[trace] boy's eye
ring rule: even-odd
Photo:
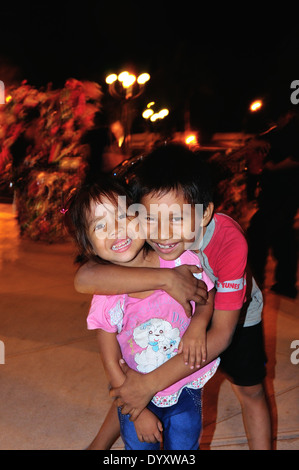
[[[172,222],[180,222],[184,219],[180,216],[173,216],[172,218]]]
[[[152,223],[156,222],[156,219],[154,217],[150,216],[146,216],[146,221]]]
[[[127,214],[125,213],[121,213],[123,214],[119,214],[118,218],[121,219],[125,219],[127,216]]]

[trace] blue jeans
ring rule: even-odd
[[[151,401],[146,407],[155,414],[160,420],[163,426],[163,450],[197,450],[199,447],[199,440],[201,429],[201,389],[196,390],[184,388],[179,398],[178,403],[172,406],[163,408],[157,407]],[[136,433],[134,423],[129,420],[129,415],[122,415],[119,408],[118,412],[120,424],[121,436],[124,442],[126,450],[160,450],[160,443],[148,443],[140,442]]]

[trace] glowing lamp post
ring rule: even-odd
[[[150,79],[150,75],[147,73],[142,73],[137,77],[127,71],[123,71],[118,74],[113,73],[107,76],[105,80],[108,86],[109,92],[111,96],[120,100],[123,102],[122,113],[122,120],[125,130],[126,145],[128,148],[130,139],[132,120],[132,111],[128,103],[141,95],[144,90],[144,86]]]
[[[121,99],[134,99],[138,97],[142,93],[144,89],[144,85],[150,80],[150,75],[147,73],[142,73],[137,77],[127,71],[123,71],[117,75],[114,72],[106,77],[106,82],[109,87],[109,93],[114,97]]]
[[[152,108],[155,104],[155,102],[151,102],[147,104],[147,109],[143,111],[142,116],[144,119],[148,119],[152,122],[156,122],[155,121],[164,119],[169,114],[169,110],[166,108],[162,109],[158,112],[155,113],[153,109]]]
[[[251,112],[255,112],[261,109],[261,108],[263,104],[261,100],[256,100],[252,102],[250,106],[250,110]]]

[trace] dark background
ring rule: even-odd
[[[135,2],[119,3],[98,1],[74,2],[47,3],[33,2],[3,4],[0,8],[1,20],[0,43],[0,78],[6,84],[16,80],[27,79],[29,84],[43,86],[50,82],[56,87],[62,86],[68,77],[98,81],[106,93],[105,76],[109,73],[131,67],[137,74],[147,70],[151,76],[146,92],[138,101],[138,106],[143,107],[148,100],[154,100],[170,109],[169,124],[182,128],[186,109],[190,114],[191,125],[208,132],[237,131],[250,129],[252,118],[248,112],[249,103],[257,97],[264,99],[264,107],[256,127],[262,127],[290,107],[291,82],[299,78],[299,40],[297,15],[294,7],[286,4],[235,4],[231,7],[213,2],[209,8],[205,3],[193,2]]]

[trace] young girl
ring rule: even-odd
[[[155,369],[179,352],[189,350],[194,344],[184,339],[183,346],[180,342],[190,323],[183,307],[162,290],[129,294],[108,295],[104,296],[94,295],[87,321],[89,329],[97,329],[100,350],[106,374],[112,388],[122,384],[125,378],[118,361],[122,356],[131,368],[142,373],[147,373]],[[141,234],[136,238],[136,226],[126,214],[126,207],[117,205],[117,197],[125,194],[124,188],[106,179],[100,185],[96,183],[88,188],[82,188],[74,197],[69,208],[68,215],[72,225],[74,234],[84,259],[93,259],[100,262],[117,264],[122,266],[152,268],[171,268],[181,264],[198,264],[197,256],[186,250],[177,261],[167,261],[160,259],[154,250],[148,249]],[[164,390],[156,394],[134,423],[119,410],[119,416],[121,435],[127,450],[156,450],[160,448],[162,425],[164,430],[163,437],[163,446],[165,450],[197,450],[201,427],[201,389],[217,369],[219,360],[216,360]],[[206,305],[193,307],[192,327],[197,328],[197,342],[195,348],[204,359],[206,329],[213,311],[213,284],[203,272],[203,278],[209,288],[209,297]]]

